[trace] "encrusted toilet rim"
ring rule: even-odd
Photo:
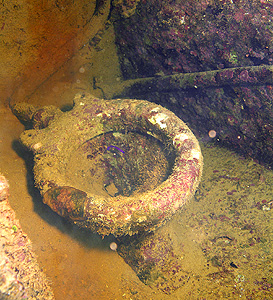
[[[44,202],[60,215],[68,219],[81,227],[90,229],[104,235],[112,234],[116,236],[125,235],[131,235],[143,231],[152,231],[163,224],[193,196],[198,185],[202,174],[203,160],[199,144],[194,135],[184,122],[173,113],[162,106],[147,101],[127,99],[104,100],[98,99],[90,95],[80,94],[74,98],[74,106],[72,110],[64,113],[58,111],[55,116],[43,121],[47,125],[23,132],[20,138],[22,143],[35,153],[34,173],[36,186],[40,189]],[[135,131],[153,136],[167,146],[171,144],[175,154],[175,159],[171,173],[167,179],[153,189],[139,194],[128,196],[118,195],[114,197],[108,197],[94,194],[76,187],[65,178],[65,170],[69,156],[88,140],[105,133],[127,131]],[[33,119],[39,121],[34,112]]]

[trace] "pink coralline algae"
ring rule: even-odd
[[[228,80],[233,78],[234,74],[233,70],[231,70],[227,69],[226,71],[219,73],[219,79],[222,80]]]
[[[175,70],[179,72],[192,72],[218,69],[219,65],[225,67],[246,66],[271,63],[272,57],[272,27],[271,23],[272,15],[265,13],[271,9],[270,3],[264,4],[254,1],[243,0],[234,2],[228,1],[215,2],[211,0],[205,1],[200,6],[200,2],[190,0],[175,2],[168,0],[152,1],[139,1],[136,9],[136,13],[129,18],[120,18],[114,22],[117,35],[116,43],[122,56],[120,57],[125,77],[143,76],[152,75],[163,70],[164,74],[170,74]],[[151,63],[152,56],[156,60]],[[142,49],[141,53],[136,49]]]
[[[240,80],[243,82],[247,82],[252,83],[256,81],[256,79],[250,76],[249,75],[248,70],[243,70],[239,75]]]

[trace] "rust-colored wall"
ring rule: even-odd
[[[97,0],[51,0],[47,1],[33,0],[22,0],[18,1],[12,0],[10,1],[5,1],[0,4],[0,51],[1,55],[0,64],[0,82],[1,102],[9,97],[13,97],[13,101],[23,101],[46,79],[51,75],[80,49],[97,31],[96,26],[101,22],[104,11],[99,14],[95,14]],[[104,10],[107,5],[107,1],[100,1],[99,9]]]

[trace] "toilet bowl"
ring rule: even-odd
[[[167,221],[193,196],[201,178],[203,164],[203,160],[198,141],[185,123],[172,112],[161,106],[147,101],[127,99],[105,100],[99,99],[87,94],[79,94],[75,96],[73,108],[67,112],[63,112],[52,106],[39,109],[24,105],[14,106],[13,110],[18,117],[32,120],[34,129],[24,131],[20,137],[21,142],[34,153],[34,173],[35,183],[43,197],[43,201],[52,208],[55,212],[82,227],[95,231],[104,236],[110,234],[117,236],[133,234],[144,231],[153,231]]]

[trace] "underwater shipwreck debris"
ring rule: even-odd
[[[19,222],[15,217],[15,213],[10,206],[8,199],[9,191],[9,187],[6,178],[0,174],[0,258],[0,299],[6,300],[27,299],[53,300],[54,298],[53,293],[46,277],[39,267],[34,253],[33,252],[31,242],[25,233],[23,232]]]
[[[200,72],[178,73],[170,75],[164,75],[151,77],[131,79],[125,80],[117,85],[115,89],[111,86],[100,86],[104,94],[108,98],[114,98],[124,96],[129,96],[144,95],[148,93],[157,92],[157,93],[162,92],[191,89],[216,88],[227,86],[243,86],[248,84],[257,85],[267,84],[272,85],[273,83],[273,65],[260,65],[256,66],[238,67],[204,71]]]
[[[112,234],[116,236],[129,235],[144,231],[152,231],[163,224],[193,196],[201,178],[203,164],[203,160],[198,141],[185,123],[168,110],[159,105],[143,100],[119,99],[109,101],[95,98],[91,95],[77,94],[74,100],[75,105],[71,111],[59,113],[58,108],[48,115],[50,120],[43,129],[46,118],[33,120],[34,129],[23,132],[20,138],[22,143],[34,153],[35,164],[34,169],[35,184],[39,189],[43,197],[43,201],[60,215],[68,219],[81,227],[90,229],[104,235]],[[24,108],[16,115],[20,118],[20,114],[24,114]],[[17,109],[14,105],[13,112]]]
[[[181,259],[181,252],[177,251],[174,246],[174,238],[170,236],[169,229],[165,230],[165,226],[156,231],[149,233],[144,233],[130,237],[126,236],[117,238],[118,243],[117,252],[134,271],[140,280],[146,285],[167,295],[170,295],[183,286],[188,282],[191,275],[190,272],[186,271],[183,265],[184,262]]]
[[[116,93],[108,87],[99,86],[107,97],[132,97],[157,102],[173,111],[186,122],[197,136],[206,138],[209,131],[213,128],[217,133],[217,137],[214,141],[247,157],[251,157],[272,168],[273,155],[272,104],[273,91],[272,68],[273,55],[272,46],[273,18],[271,1],[242,0],[238,1],[190,1],[151,0],[138,2],[134,14],[128,18],[120,17],[121,3],[111,13],[117,17],[114,23],[119,60],[124,81],[117,88]]]

